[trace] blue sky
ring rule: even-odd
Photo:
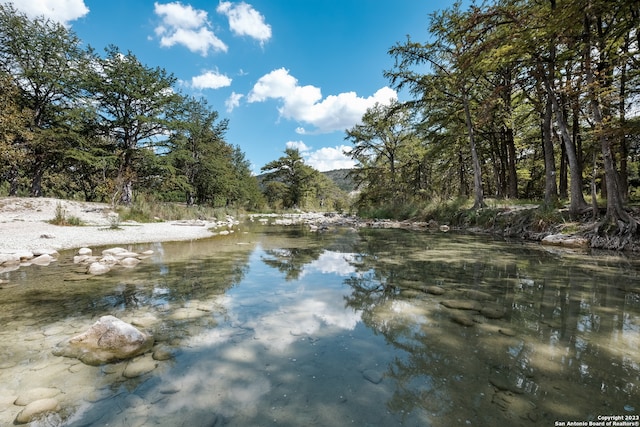
[[[364,112],[376,102],[387,103],[398,95],[383,76],[383,71],[392,67],[393,61],[386,51],[396,43],[404,41],[408,33],[416,41],[426,41],[429,12],[451,6],[452,0],[250,0],[244,2],[211,0],[173,1],[120,0],[16,0],[14,6],[31,16],[43,15],[64,23],[76,33],[82,41],[101,52],[108,44],[115,44],[122,52],[131,51],[147,66],[164,68],[179,80],[177,87],[184,93],[206,98],[221,117],[229,119],[228,143],[241,146],[256,173],[267,163],[281,156],[288,146],[299,147],[309,165],[321,170],[351,167],[351,161],[341,153],[350,146],[343,132],[357,123]]]

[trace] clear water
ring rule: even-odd
[[[0,275],[0,425],[10,425],[22,408],[12,403],[18,395],[39,387],[57,388],[61,409],[31,424],[41,426],[343,426],[442,426],[467,425],[551,426],[557,421],[588,421],[611,415],[632,417],[640,411],[640,259],[608,253],[579,254],[546,250],[539,246],[493,240],[487,237],[394,230],[339,230],[318,234],[296,229],[265,227],[202,241],[128,246],[131,250],[153,249],[156,253],[133,269],[118,270],[93,278],[72,262],[73,252],[63,253],[58,262],[46,267],[28,266]],[[110,314],[152,332],[156,339],[154,350],[171,354],[168,360],[154,360],[150,353],[130,361],[96,367],[50,353],[55,344],[87,329],[99,316]],[[146,363],[150,371],[131,378],[125,373],[130,365]],[[445,305],[465,304],[473,310],[448,309]]]

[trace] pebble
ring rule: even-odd
[[[368,369],[364,371],[363,370],[362,374],[364,378],[374,384],[378,384],[382,381],[383,377],[383,376],[379,371],[372,369]]]

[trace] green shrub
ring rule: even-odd
[[[48,221],[50,224],[62,226],[80,226],[84,225],[80,218],[73,216],[67,217],[67,212],[63,207],[61,203],[57,203],[55,211],[54,218]]]

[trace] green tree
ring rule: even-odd
[[[219,118],[218,112],[211,109],[205,99],[185,98],[179,118],[174,122],[175,129],[168,142],[168,152],[167,157],[173,171],[169,185],[172,189],[178,189],[184,193],[187,206],[196,203],[217,206],[257,207],[260,203],[260,194],[256,178],[252,176],[249,163],[241,149],[230,145],[225,140],[225,134],[228,128],[228,120]]]
[[[86,55],[77,36],[63,25],[41,17],[31,20],[24,14],[19,12],[10,4],[0,4],[0,70],[12,77],[15,86],[19,88],[19,100],[22,111],[30,111],[32,138],[22,141],[20,148],[25,153],[22,171],[31,178],[30,191],[33,196],[42,196],[42,182],[45,172],[60,162],[66,148],[64,136],[67,132],[70,118],[67,113],[75,105],[81,90],[79,83],[85,69]]]
[[[174,183],[184,191],[186,205],[191,205],[197,202],[201,203],[210,198],[206,189],[208,180],[217,178],[211,176],[207,169],[209,163],[214,163],[216,155],[224,155],[217,150],[223,141],[228,124],[227,120],[218,121],[219,117],[218,112],[211,110],[205,99],[186,98],[184,102],[181,115],[176,124],[177,129],[172,135],[169,141],[170,159],[177,171]],[[200,200],[195,200],[197,195]]]
[[[406,186],[409,177],[405,170],[416,158],[416,148],[412,144],[416,139],[416,134],[413,128],[411,110],[397,101],[387,105],[377,104],[368,110],[364,115],[361,123],[346,131],[346,137],[353,145],[350,155],[357,163],[353,175],[358,182],[365,184],[361,197],[361,201],[366,200],[371,203],[376,204],[391,200],[397,203],[406,203],[411,190],[407,190]]]
[[[460,4],[456,3],[453,8],[432,14],[429,29],[434,38],[434,42],[424,43],[413,42],[409,37],[404,44],[397,44],[388,51],[395,59],[395,68],[384,73],[400,89],[406,87],[420,99],[427,90],[440,90],[447,94],[449,101],[458,105],[463,114],[471,157],[473,172],[474,209],[485,207],[481,161],[477,139],[474,112],[476,107],[473,99],[477,81],[479,80],[476,54],[475,44],[479,43],[485,33],[468,24],[479,11],[474,6],[469,13],[463,13],[460,9]],[[437,85],[432,85],[433,81],[425,77],[423,71],[425,66],[433,71],[438,78]]]
[[[0,178],[0,182],[6,180],[9,184],[9,195],[13,196],[17,195],[19,170],[24,161],[26,156],[24,147],[28,144],[32,136],[28,126],[30,122],[31,113],[22,109],[19,104],[19,91],[10,76],[0,72]]]
[[[137,164],[144,156],[141,150],[156,150],[171,128],[177,108],[182,105],[182,97],[174,91],[172,87],[176,79],[164,69],[145,66],[132,53],[122,54],[117,47],[111,46],[106,49],[106,55],[103,59],[94,55],[93,72],[87,77],[87,88],[96,107],[98,118],[98,126],[101,136],[115,142],[117,155],[119,159],[117,180],[118,186],[119,201],[128,206],[133,200],[134,184],[138,181]]]
[[[294,148],[286,148],[284,156],[265,165],[261,168],[262,172],[267,172],[264,182],[267,184],[274,181],[284,184],[286,191],[283,201],[284,208],[297,207],[304,207],[305,198],[312,187],[314,175],[317,171],[311,167],[305,164],[303,159],[298,149]],[[279,191],[283,188],[279,185]]]
[[[616,164],[615,152],[613,148],[618,135],[624,135],[624,131],[616,132],[614,88],[615,68],[623,65],[627,58],[620,57],[626,53],[623,47],[631,34],[637,34],[640,21],[638,4],[614,3],[597,0],[589,0],[584,8],[576,8],[578,17],[582,17],[583,27],[583,58],[590,115],[594,125],[594,134],[600,144],[604,166],[607,203],[606,215],[601,224],[612,225],[622,233],[628,231],[635,234],[637,222],[624,208],[626,186],[622,183]],[[617,101],[621,104],[625,103],[624,95]],[[620,117],[624,117],[625,108],[621,107]],[[622,136],[621,146],[625,145],[625,140]],[[620,81],[621,86],[627,82]]]
[[[252,174],[250,162],[246,158],[246,156],[239,146],[235,146],[232,150],[231,162],[234,176],[234,185],[230,196],[229,201],[237,204],[241,207],[251,209],[258,209],[263,203],[263,198],[256,177]]]

